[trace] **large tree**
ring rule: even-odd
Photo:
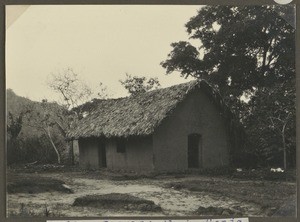
[[[275,144],[274,136],[282,141],[277,144],[277,148],[272,150],[281,150],[286,156],[287,147],[295,147],[291,145],[294,135],[286,133],[288,127],[291,133],[295,131],[295,126],[291,123],[293,122],[295,102],[294,98],[295,92],[295,51],[294,6],[264,5],[266,6],[206,6],[200,9],[197,14],[186,23],[186,30],[192,40],[198,40],[201,46],[197,48],[190,42],[183,41],[172,43],[172,50],[169,54],[167,59],[161,63],[168,75],[178,70],[183,77],[191,76],[204,79],[219,89],[225,100],[245,125],[249,138],[259,141],[262,136],[265,140],[264,145],[258,143],[257,150],[266,151]],[[254,130],[257,125],[261,126],[260,135]],[[271,98],[269,102],[264,104],[264,100]],[[283,165],[286,167],[286,157]],[[277,113],[272,111],[280,109]],[[273,158],[274,154],[267,157]],[[278,112],[282,114],[278,118]],[[265,119],[264,123],[259,121]],[[283,149],[278,149],[279,145]]]
[[[197,15],[191,18],[186,24],[186,28],[191,39],[199,40],[201,45],[199,49],[195,47],[189,42],[178,42],[170,44],[173,48],[166,60],[160,64],[166,68],[167,74],[177,70],[184,76],[192,76],[198,78],[203,78],[216,85],[226,97],[227,101],[234,105],[239,104],[241,95],[248,95],[253,93],[260,87],[271,86],[276,82],[286,81],[295,78],[295,30],[290,22],[290,18],[286,16],[293,12],[294,8],[290,6],[277,6],[245,6],[241,7],[227,6],[207,6],[200,9]]]

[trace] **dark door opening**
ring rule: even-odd
[[[189,135],[188,136],[188,168],[197,168],[202,167],[202,162],[200,158],[200,154],[202,158],[201,134],[191,134]]]
[[[98,150],[98,157],[99,165],[100,169],[102,167],[107,167],[106,158],[106,150],[105,143],[103,142],[101,143],[99,143]]]

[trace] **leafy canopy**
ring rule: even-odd
[[[295,46],[294,48],[295,30],[292,24],[286,22],[291,20],[288,16],[293,12],[294,8],[290,6],[279,6],[247,6],[243,7],[227,6],[207,6],[198,11],[198,14],[190,19],[185,25],[190,38],[200,41],[201,47],[198,49],[188,42],[182,41],[170,44],[174,48],[169,54],[167,59],[161,63],[168,74],[176,71],[180,71],[182,76],[192,76],[198,78],[203,78],[216,85],[220,89],[222,93],[229,97],[239,98],[244,94],[251,94],[259,87],[272,85],[275,82],[279,82],[286,81],[294,77],[295,73]]]
[[[126,73],[126,77],[124,80],[120,80],[120,82],[124,87],[131,95],[135,95],[141,93],[142,93],[155,89],[159,88],[161,86],[158,79],[156,78],[151,78],[147,79],[146,77],[131,76],[131,75]]]

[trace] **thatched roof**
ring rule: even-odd
[[[230,113],[228,108],[224,104],[220,96],[207,82],[196,80],[187,83],[176,85],[166,88],[159,89],[136,95],[122,98],[115,99],[99,100],[94,102],[93,107],[94,107],[90,114],[80,120],[77,125],[68,134],[69,139],[74,139],[92,137],[107,137],[105,138],[118,137],[143,136],[152,134],[156,128],[177,106],[187,95],[195,89],[199,88],[203,90],[217,106],[221,109],[223,113]]]

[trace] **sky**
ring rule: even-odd
[[[51,73],[55,74],[70,67],[94,90],[100,82],[106,85],[109,93],[114,98],[128,95],[126,91],[121,85],[119,80],[124,79],[126,73],[138,76],[157,77],[163,88],[191,80],[182,78],[178,73],[167,75],[165,70],[160,64],[172,49],[170,45],[173,42],[190,40],[184,25],[191,17],[196,15],[201,6],[162,5],[158,6],[152,5],[90,5],[78,6],[71,5],[43,6],[30,6],[22,13],[18,11],[17,6],[8,6],[7,14],[9,18],[13,17],[12,12],[17,11],[17,19],[10,20],[6,30],[6,87],[12,89],[17,94],[39,102],[45,98],[49,101],[58,100],[58,96],[48,87],[47,82]],[[196,46],[201,46],[197,41],[191,41]]]

